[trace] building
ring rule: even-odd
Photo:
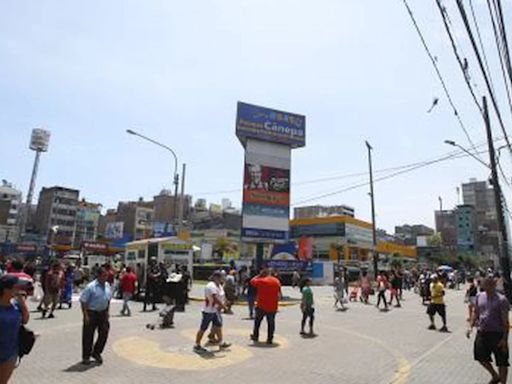
[[[77,211],[75,223],[75,227],[73,245],[79,248],[84,241],[96,241],[98,236],[98,227],[102,204],[87,202],[84,198],[77,204]]]
[[[476,214],[474,206],[470,205],[458,205],[455,211],[455,219],[457,230],[457,243],[459,254],[464,251],[467,252],[474,253],[476,249],[476,235],[477,231],[476,220]]]
[[[227,198],[223,198],[221,201],[222,209],[224,211],[231,210],[232,208],[232,202],[231,200]]]
[[[345,216],[354,217],[355,213],[354,208],[344,205],[332,206],[328,206],[317,205],[313,206],[309,206],[301,207],[294,208],[294,219],[317,218],[335,216]]]
[[[117,218],[117,210],[115,209],[108,209],[104,215],[100,215],[98,222],[98,237],[99,239],[104,238],[106,238],[107,230],[107,226],[118,221]]]
[[[18,227],[21,209],[22,192],[18,190],[10,183],[3,179],[0,188],[0,242],[15,242],[18,238],[19,227]]]
[[[401,226],[395,226],[395,234],[394,236],[396,240],[401,242],[406,245],[415,246],[419,246],[418,241],[422,242],[425,237],[431,236],[435,233],[434,229],[424,225],[420,224],[411,225],[405,224]]]
[[[50,243],[66,245],[71,245],[73,241],[79,194],[78,190],[57,186],[49,188],[43,187],[40,193],[36,213],[36,228],[39,234],[47,238]]]
[[[119,202],[117,209],[117,222],[123,222],[124,234],[129,236],[132,240],[138,240],[148,238],[152,236],[154,218],[153,220],[154,213],[153,202],[144,202],[142,198],[137,201],[133,202]]]
[[[170,190],[163,189],[158,196],[154,196],[153,204],[154,212],[154,221],[161,223],[174,223],[179,218],[179,208],[181,199],[179,195],[177,200]],[[190,217],[192,201],[192,197],[189,195],[185,195],[183,201],[183,219],[187,221]]]
[[[449,255],[456,256],[457,250],[457,224],[455,212],[454,210],[443,210],[441,211],[435,211],[435,221],[436,231],[441,235],[441,239],[442,245]]]
[[[469,205],[474,207],[475,225],[475,248],[476,252],[480,257],[497,261],[499,253],[499,238],[497,214],[493,188],[489,185],[487,181],[478,181],[475,179],[471,179],[470,182],[462,184],[462,189],[463,201],[465,205]]]
[[[372,224],[349,216],[335,216],[319,218],[296,219],[290,220],[290,238],[300,242],[301,239],[310,238],[313,252],[313,258],[319,260],[327,260],[336,261],[343,260],[346,262],[370,262],[373,245]],[[377,244],[377,251],[381,256],[390,255],[398,255],[403,258],[412,260],[416,258],[416,248],[398,244],[387,241],[379,240]]]

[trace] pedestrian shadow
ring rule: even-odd
[[[77,363],[72,365],[64,370],[63,371],[63,372],[68,373],[83,373],[97,367],[98,365],[91,362],[91,364],[89,365],[85,365],[80,362]]]
[[[198,352],[194,351],[194,353],[200,357],[205,360],[215,360],[224,358],[227,356],[223,355],[219,356],[218,354],[224,351],[219,350],[217,351],[212,351],[208,350],[209,351],[202,352]]]
[[[254,342],[251,344],[249,344],[249,347],[263,349],[271,349],[278,348],[282,345],[278,344],[280,343],[274,342],[272,344],[268,344],[263,342]]]
[[[342,307],[344,308],[336,308],[336,311],[339,312],[345,312],[349,309],[346,307]]]
[[[246,317],[241,319],[244,321],[254,321],[254,318]]]
[[[318,335],[316,334],[305,334],[300,336],[304,339],[314,339],[318,337]]]

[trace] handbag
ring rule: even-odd
[[[34,332],[30,330],[23,325],[22,324],[19,331],[18,354],[20,361],[22,357],[30,353],[35,343],[36,338]]]

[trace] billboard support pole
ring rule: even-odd
[[[258,273],[260,272],[263,267],[264,251],[264,243],[257,243],[256,248],[256,269]]]

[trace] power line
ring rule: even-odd
[[[454,38],[449,26],[448,21],[448,17],[446,8],[441,4],[441,0],[436,0],[436,3],[440,12],[446,32],[447,32],[451,45],[457,61],[462,72],[465,82],[467,85],[472,97],[474,102],[481,113],[482,113],[482,108],[479,102],[471,84],[469,74],[469,69],[467,65],[467,59],[465,63],[464,63],[459,54],[457,48]]]
[[[433,65],[437,75],[441,83],[445,94],[451,106],[460,126],[462,129],[468,141],[473,148],[475,147],[473,142],[456,108],[448,90],[446,84],[435,59],[431,52],[421,31],[417,23],[413,13],[407,1],[408,0],[402,0],[407,10],[413,24],[419,36],[425,50],[431,61]]]
[[[492,76],[492,72],[490,71],[490,67],[488,63],[487,56],[485,51],[483,42],[475,11],[473,5],[473,0],[469,0],[469,3],[473,21],[476,30],[479,43],[482,53],[486,69],[489,75],[490,83],[491,83],[491,87],[494,92],[494,86]]]
[[[458,154],[452,155],[444,156],[440,158],[422,163],[410,168],[403,170],[384,176],[375,179],[375,182],[386,180],[400,175],[406,173],[411,172],[417,169],[421,168],[444,161],[460,158],[469,157],[471,155],[459,152]],[[369,182],[365,182],[349,186],[342,189],[327,193],[302,200],[291,205],[291,206],[295,206],[328,197],[336,195],[355,189],[365,186],[369,185]],[[483,150],[475,153],[475,155],[478,154],[486,153],[489,151]]]
[[[492,8],[490,1],[487,2],[490,17],[493,29],[495,42],[497,48],[500,66],[501,71],[503,79],[505,86],[508,103],[511,112],[512,114],[512,101],[511,92],[508,79],[506,74],[505,65],[503,54],[503,43],[500,38],[498,31],[498,27],[497,27]],[[512,80],[511,83],[512,86]]]
[[[502,130],[505,139],[510,152],[512,153],[512,147],[500,113],[494,93],[491,87],[489,79],[484,67],[482,59],[474,38],[464,6],[461,0],[457,0],[457,4],[467,32],[469,36],[472,46],[476,56],[483,76],[486,83],[493,106]]]
[[[346,179],[354,177],[363,176],[368,177],[368,171],[360,172],[340,175],[300,181],[292,184],[293,189],[300,186],[317,183]],[[433,158],[406,164],[374,170],[374,173],[378,174],[393,171],[410,168],[439,158],[440,157],[433,157]],[[207,191],[195,193],[195,195],[201,196],[226,194],[235,193],[239,193],[243,191],[242,187],[235,189],[214,191]],[[458,150],[446,152],[443,156],[459,156],[464,152]],[[488,144],[485,142],[480,142],[476,144],[476,148],[480,148]],[[502,137],[496,137],[493,142],[498,142],[504,139]]]
[[[512,82],[512,67],[508,43],[506,29],[504,21],[503,13],[501,5],[501,0],[494,0],[493,4],[495,8],[500,27],[502,40],[503,40],[503,49],[504,57],[511,84]]]

